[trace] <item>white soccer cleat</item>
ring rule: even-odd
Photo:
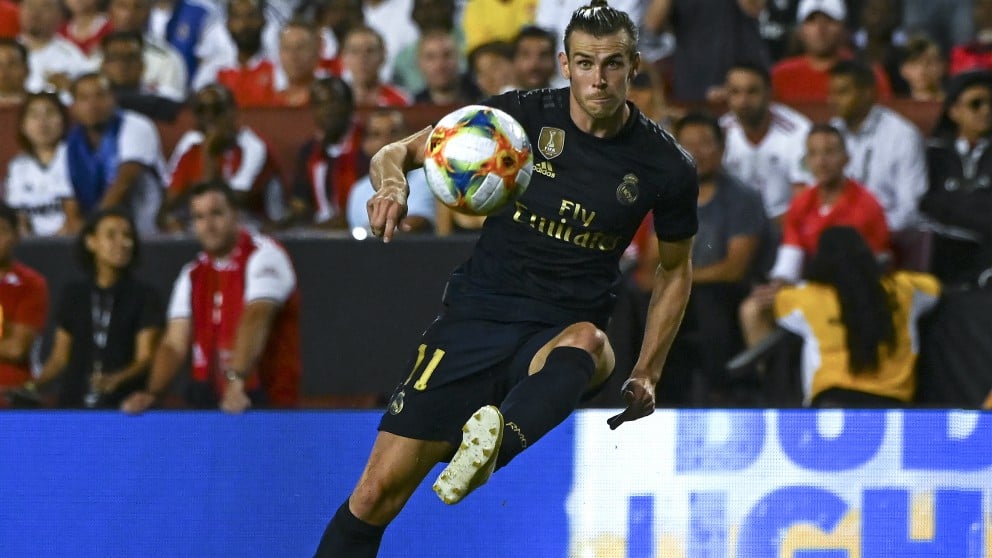
[[[481,408],[473,414],[463,427],[463,438],[461,444],[448,465],[442,472],[432,487],[442,501],[449,505],[458,503],[474,490],[488,481],[494,470],[503,435],[504,419],[497,407],[489,405]]]

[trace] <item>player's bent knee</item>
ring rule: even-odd
[[[369,523],[380,525],[390,522],[400,511],[412,491],[400,483],[391,482],[387,479],[367,478],[362,479],[350,497],[350,506],[354,514],[359,518]]]
[[[607,340],[605,333],[590,322],[580,322],[570,326],[563,331],[554,347],[574,347],[582,349],[594,356],[601,354],[606,344]]]

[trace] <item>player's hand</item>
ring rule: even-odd
[[[235,380],[229,382],[224,394],[220,403],[220,408],[225,412],[233,414],[239,414],[251,407],[251,401],[244,390],[244,382],[240,380]]]
[[[134,393],[123,401],[121,405],[121,410],[128,414],[136,415],[142,413],[152,406],[156,402],[156,397],[150,393],[145,391],[139,391]]]
[[[389,242],[407,212],[407,186],[405,181],[391,181],[381,185],[379,189],[367,202],[370,228],[374,236],[382,238],[384,242]]]
[[[621,387],[621,392],[628,405],[625,410],[607,420],[609,426],[613,431],[624,422],[636,420],[649,415],[653,413],[655,408],[655,389],[653,384],[649,379],[631,376]]]

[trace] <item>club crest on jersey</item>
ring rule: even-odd
[[[618,187],[616,193],[618,201],[624,205],[631,205],[636,201],[639,194],[638,184],[639,180],[637,176],[633,173],[629,173],[624,176],[621,183]]]
[[[541,154],[547,159],[553,159],[562,153],[565,139],[565,133],[562,129],[551,127],[542,127],[538,141],[538,148]]]
[[[398,389],[391,397],[388,404],[388,412],[392,415],[397,415],[402,412],[404,405],[405,392],[401,389]]]

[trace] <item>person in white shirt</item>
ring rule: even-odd
[[[62,8],[59,0],[22,0],[20,7],[20,19],[21,33],[19,38],[28,50],[28,61],[29,73],[25,87],[29,92],[36,92],[52,87],[64,91],[75,77],[92,70],[96,67],[79,48],[66,39],[55,34],[62,20]]]
[[[435,199],[429,188],[423,170],[419,168],[406,173],[410,189],[407,201],[407,213],[400,224],[399,230],[403,232],[429,232],[433,230],[435,218]],[[386,145],[400,140],[409,135],[403,113],[396,109],[387,109],[383,108],[370,113],[366,120],[362,138],[361,148],[364,155],[370,157]],[[367,234],[371,233],[367,207],[367,203],[375,192],[369,176],[365,176],[356,181],[350,190],[347,205],[346,214],[348,225],[356,236],[361,234],[358,230],[363,230]]]
[[[69,177],[66,156],[66,147],[63,141],[68,121],[68,115],[57,94],[44,92],[28,95],[21,109],[17,130],[18,141],[23,150],[8,163],[5,190],[6,204],[18,211],[21,233],[39,236],[64,235],[73,235],[81,228],[82,220]]]
[[[840,61],[830,71],[829,101],[835,116],[830,122],[844,134],[850,159],[846,169],[846,174],[866,187],[877,199],[884,210],[889,228],[892,232],[914,230],[920,226],[918,207],[919,200],[926,191],[928,181],[923,137],[913,124],[890,109],[877,105],[874,75],[871,69],[856,61]]]
[[[723,164],[725,171],[761,194],[767,217],[779,222],[788,209],[794,192],[813,182],[804,164],[805,144],[811,123],[805,116],[783,105],[771,102],[771,78],[767,70],[756,65],[738,63],[728,71],[725,83],[729,112],[721,118],[720,123],[726,134],[726,142]]]
[[[147,32],[150,18],[152,0],[111,0],[107,8],[114,31],[134,31],[142,33],[144,41],[143,53],[144,72],[142,76],[142,86],[160,96],[177,101],[185,101],[188,78],[186,63],[178,51],[166,42],[159,40]],[[96,59],[102,63],[101,55],[97,55]]]
[[[118,109],[106,78],[100,74],[90,73],[77,78],[70,91],[74,98],[71,111],[77,124],[71,129],[66,140],[69,172],[82,212],[87,213],[95,209],[123,205],[129,206],[141,236],[157,233],[155,217],[162,200],[162,178],[166,172],[158,130],[150,119],[137,113]]]

